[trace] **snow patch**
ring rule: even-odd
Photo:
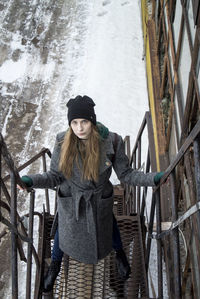
[[[52,60],[47,62],[49,63],[45,64],[44,64],[39,60],[37,63],[33,62],[32,63],[31,71],[30,75],[32,78],[32,80],[42,80],[40,81],[46,82],[52,79],[55,70],[56,62]]]
[[[26,65],[27,57],[25,56],[24,55],[21,59],[15,62],[12,60],[6,60],[0,68],[0,80],[5,82],[7,83],[11,83],[22,77],[23,77],[26,72]]]

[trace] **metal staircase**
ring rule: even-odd
[[[199,214],[199,188],[200,184],[199,177],[199,155],[198,151],[199,147],[200,121],[198,121],[173,161],[167,169],[160,185],[155,188],[152,193],[152,199],[147,197],[147,187],[143,188],[124,185],[114,186],[114,210],[120,230],[124,247],[131,266],[132,273],[127,281],[121,281],[116,274],[115,257],[114,251],[96,265],[86,265],[73,260],[69,256],[64,256],[61,270],[52,293],[48,294],[42,294],[42,280],[51,256],[51,249],[53,241],[50,236],[50,232],[54,216],[50,212],[49,190],[44,190],[44,200],[42,212],[35,211],[35,190],[29,189],[30,203],[29,212],[22,216],[18,210],[18,194],[16,184],[22,185],[19,172],[42,157],[44,171],[46,171],[46,156],[51,156],[49,149],[44,149],[33,158],[17,169],[8,151],[2,136],[0,134],[1,167],[0,185],[1,189],[0,208],[0,220],[4,228],[1,230],[0,237],[1,243],[8,234],[11,239],[11,253],[12,299],[19,298],[20,288],[25,288],[19,281],[19,265],[22,261],[26,263],[26,293],[25,298],[78,298],[82,299],[113,298],[163,298],[163,283],[164,259],[167,263],[166,247],[162,247],[166,240],[170,240],[169,248],[174,250],[170,268],[165,270],[173,285],[174,298],[180,298],[181,290],[185,280],[181,270],[179,238],[178,229],[181,223],[189,220],[193,221]],[[195,163],[197,194],[193,207],[178,217],[176,195],[176,186],[175,182],[176,172],[183,158],[191,148],[192,145],[195,149]],[[129,138],[125,137],[125,144],[126,152],[129,157],[131,166],[136,169],[141,168],[142,137],[145,127],[148,132],[149,147],[146,162],[146,172],[155,171],[155,151],[152,136],[153,132],[150,113],[146,113],[134,147],[131,155]],[[162,194],[170,186],[171,193],[170,203],[172,215],[169,227],[163,229],[160,208],[160,201]],[[152,284],[148,279],[151,261],[152,239],[156,239],[157,247],[157,258],[155,267],[157,274],[157,282],[153,281],[154,287],[152,292]],[[152,200],[148,224],[145,212],[147,200]],[[193,228],[193,234],[198,234],[198,226]],[[38,225],[38,234],[34,235],[36,222]],[[24,218],[28,218],[28,229],[24,222]],[[163,184],[167,178],[171,178],[167,184]],[[156,217],[156,229],[152,228]],[[7,170],[8,174],[2,170],[2,166]],[[19,255],[21,261],[17,260]]]
[[[142,236],[140,221],[137,215],[133,216],[120,215],[124,196],[123,188],[120,186],[115,186],[114,209],[121,235],[124,248],[130,264],[131,266],[132,272],[129,279],[124,282],[118,278],[115,263],[115,255],[114,251],[96,265],[84,264],[76,261],[67,256],[64,257],[61,269],[55,284],[53,292],[49,294],[43,294],[44,298],[68,298],[72,299],[101,298],[147,298],[148,291],[145,267],[143,247]],[[52,216],[47,216],[46,219],[45,231],[46,247],[48,251],[45,256],[50,257],[50,250],[49,241],[51,244],[50,231],[52,220]]]

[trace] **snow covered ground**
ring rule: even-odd
[[[35,141],[35,131],[43,131],[41,143],[51,148],[53,144],[56,133],[61,130],[65,130],[67,125],[65,104],[69,98],[81,94],[86,94],[93,98],[96,103],[97,118],[112,130],[124,136],[129,134],[134,142],[145,111],[149,108],[146,88],[145,69],[143,57],[143,46],[140,10],[140,1],[84,1],[58,1],[56,10],[60,10],[60,15],[55,14],[52,7],[45,10],[44,5],[45,1],[41,1],[33,15],[27,13],[26,22],[27,32],[33,35],[28,37],[19,30],[15,30],[3,32],[9,41],[6,45],[9,49],[5,58],[0,67],[1,93],[3,100],[7,98],[19,115],[26,111],[26,104],[32,104],[33,119],[26,142],[30,143]],[[11,106],[7,116],[1,126],[4,137],[10,133],[8,121],[14,111]],[[34,17],[37,24],[35,33],[30,32],[29,20]],[[20,127],[22,135],[27,128]],[[36,149],[39,146],[35,144],[32,148]],[[45,118],[42,110],[45,109]],[[30,149],[26,146],[26,150]]]
[[[140,1],[118,0],[68,0],[35,0],[30,2],[12,0],[8,1],[0,0],[0,21],[2,26],[0,30],[1,41],[0,48],[2,54],[0,60],[0,95],[1,99],[0,126],[10,151],[17,165],[21,164],[36,153],[43,147],[47,147],[52,150],[56,134],[66,129],[67,125],[67,110],[65,105],[69,98],[81,94],[85,94],[93,98],[96,104],[97,119],[107,126],[110,130],[118,133],[124,137],[130,134],[132,147],[135,140],[145,113],[149,109],[146,84],[145,65],[143,58],[143,44],[140,7]],[[3,288],[0,292],[1,298],[10,298],[11,294],[9,288],[5,291],[7,285],[8,275],[5,270],[0,278]],[[39,169],[30,169],[30,171],[39,171]],[[38,204],[42,196],[38,195]],[[112,182],[117,182],[114,176]]]

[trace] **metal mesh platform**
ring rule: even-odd
[[[125,282],[119,279],[117,274],[115,262],[115,253],[113,252],[104,259],[100,261],[97,265],[89,265],[78,262],[66,256],[64,257],[60,273],[59,274],[54,286],[53,294],[46,294],[44,298],[58,298],[81,299],[98,299],[103,298],[107,299],[112,298],[147,298],[147,289],[142,246],[142,242],[140,224],[137,216],[118,216],[117,219],[125,251],[130,264],[132,272],[129,279]]]

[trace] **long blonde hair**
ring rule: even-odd
[[[59,168],[67,179],[71,178],[74,163],[77,163],[78,167],[81,168],[78,161],[78,157],[80,157],[82,162],[82,179],[92,180],[96,182],[98,181],[99,172],[100,154],[100,147],[99,145],[100,141],[100,137],[96,127],[92,123],[92,127],[90,135],[86,142],[84,143],[75,135],[73,131],[70,127],[66,133],[61,147],[61,153],[59,163]]]

